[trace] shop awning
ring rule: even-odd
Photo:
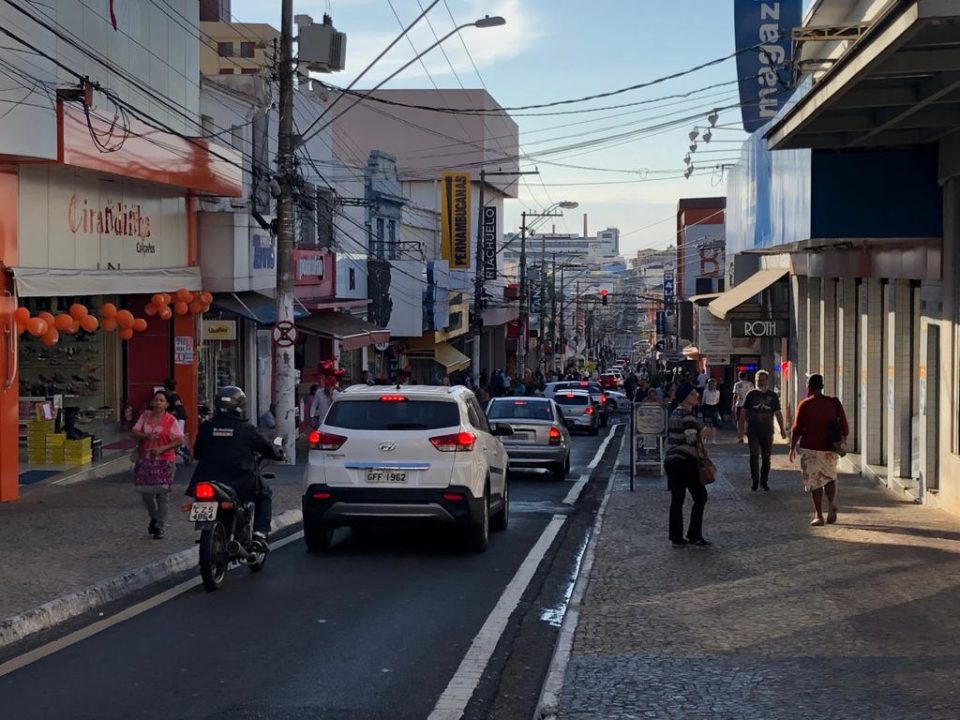
[[[711,300],[711,301],[721,296],[723,293],[706,293],[692,296],[688,298],[688,301],[697,304],[695,303]]]
[[[762,292],[789,273],[789,269],[785,268],[762,269],[709,303],[708,308],[711,314],[722,320],[727,319],[728,313]]]
[[[297,320],[297,328],[306,333],[339,341],[343,350],[351,351],[373,344],[389,343],[390,332],[373,324],[344,312],[319,312]]]
[[[406,354],[410,360],[432,360],[445,368],[448,373],[464,369],[471,365],[471,359],[446,342],[434,342],[431,337],[427,336],[410,341]]]
[[[179,289],[199,291],[203,288],[200,267],[108,270],[40,268],[14,267],[13,271],[18,295],[22,297],[59,297],[105,295],[146,294],[175,291]]]
[[[222,311],[226,311],[245,318],[261,325],[272,325],[276,323],[277,316],[276,307],[276,300],[256,292],[248,291],[235,293],[215,293],[212,306]],[[308,316],[309,312],[295,304],[294,309],[294,318],[298,319]]]

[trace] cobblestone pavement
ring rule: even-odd
[[[799,471],[787,462],[785,445],[776,447],[770,493],[750,491],[747,449],[728,440],[710,451],[724,475],[710,489],[703,533],[716,544],[710,548],[673,548],[667,540],[668,493],[663,478],[640,478],[633,493],[620,481],[611,496],[561,695],[559,720],[616,720],[629,718],[756,719],[868,718],[874,720],[960,718],[960,533],[956,517],[919,506],[855,476],[840,476],[838,499],[840,514],[837,526],[809,527],[813,505],[800,486]]]
[[[156,541],[147,534],[148,516],[139,496],[133,489],[132,470],[111,477],[64,486],[38,485],[25,488],[20,499],[0,506],[0,621],[70,592],[76,591],[195,545],[196,533],[179,506],[187,500],[183,493],[194,469],[180,466],[171,498],[170,516],[165,540]],[[272,467],[279,477],[270,483],[274,493],[274,517],[285,510],[300,508],[300,484],[303,468]]]

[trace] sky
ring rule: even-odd
[[[591,234],[608,226],[621,229],[621,252],[628,256],[645,247],[665,247],[675,240],[675,210],[679,198],[725,196],[727,172],[721,166],[735,162],[744,139],[739,108],[721,110],[711,144],[699,143],[691,161],[697,170],[689,180],[682,177],[692,129],[708,127],[707,115],[714,109],[737,104],[736,85],[726,85],[682,98],[660,100],[720,83],[737,81],[734,59],[683,76],[608,98],[551,109],[583,109],[656,100],[645,105],[589,113],[531,117],[511,112],[519,126],[523,169],[538,169],[541,175],[524,177],[517,200],[506,201],[505,232],[516,230],[523,209],[537,211],[564,199],[580,205],[555,221],[557,232],[580,233],[587,212]],[[450,39],[423,59],[426,71],[418,62],[384,87],[431,88],[485,87],[500,105],[507,108],[577,98],[650,82],[734,53],[733,0],[594,0],[588,3],[565,0],[442,0],[427,14],[438,37],[459,25],[490,14],[505,17],[507,25],[486,29],[468,28]],[[310,14],[316,20],[329,11],[338,30],[347,34],[347,68],[328,77],[330,82],[345,87],[432,0],[295,0],[295,12]],[[413,45],[402,41],[370,71],[357,87],[371,87],[435,41],[431,28],[422,20],[410,34]],[[279,23],[279,0],[233,0],[233,21]],[[572,143],[604,139],[607,143],[556,152]]]

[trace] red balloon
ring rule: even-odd
[[[132,327],[128,328],[122,328],[119,333],[119,337],[123,340],[127,341],[131,339],[134,335],[134,331]]]
[[[159,306],[165,304],[163,300],[163,295],[159,293],[153,295],[151,299],[151,303],[155,306]]]
[[[135,319],[132,313],[128,310],[119,310],[116,316],[116,319],[120,327],[124,329],[132,328]]]
[[[176,299],[181,302],[188,303],[192,300],[192,294],[189,290],[181,288],[176,293]]]
[[[54,326],[58,331],[67,331],[72,327],[74,320],[69,314],[59,314],[55,317]]]
[[[162,320],[166,321],[171,320],[173,313],[169,307],[165,305],[160,308],[159,312],[159,316]]]
[[[35,337],[44,336],[52,326],[51,326],[43,319],[39,317],[34,317],[29,320],[27,324],[27,329],[30,334]]]
[[[102,318],[111,318],[116,316],[118,312],[116,306],[112,303],[104,303],[101,307],[100,313]]]
[[[87,308],[83,305],[79,303],[74,303],[69,309],[69,313],[71,317],[78,321],[89,314]]]
[[[151,316],[155,316],[158,312],[158,306],[151,302],[145,306],[144,311],[146,315]]]
[[[99,323],[96,317],[92,315],[88,315],[80,320],[80,324],[83,330],[88,333],[93,333],[98,329]]]
[[[102,329],[107,332],[111,332],[116,331],[118,327],[118,323],[116,317],[104,317],[101,324]]]
[[[194,315],[202,313],[204,305],[200,300],[196,300],[191,301],[189,305],[189,312]]]
[[[213,295],[208,292],[203,292],[199,294],[201,300],[204,305],[210,305],[213,299]]]
[[[56,344],[59,340],[59,334],[56,329],[50,329],[43,335],[41,340],[44,345],[48,347],[51,347]]]
[[[14,314],[17,322],[22,325],[25,325],[30,319],[31,315],[29,309],[24,307],[18,307]]]
[[[55,324],[55,317],[50,313],[46,311],[42,311],[36,315],[45,321],[49,327],[53,327]]]
[[[81,328],[80,320],[72,319],[70,327],[64,332],[70,335],[75,335]]]
[[[161,293],[161,305],[168,305],[171,303],[172,299],[171,295],[167,293]]]
[[[136,318],[133,325],[133,330],[136,332],[144,332],[147,328],[147,321],[142,318]]]
[[[187,314],[189,310],[188,302],[181,301],[177,301],[174,307],[175,314],[182,316]]]

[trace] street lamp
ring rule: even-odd
[[[453,29],[381,81],[375,86],[361,95],[343,111],[325,123],[311,134],[302,138],[299,144],[304,144],[328,127],[347,112],[395,77],[454,35],[467,28],[474,27],[481,29],[506,25],[506,20],[500,16],[486,16],[473,22],[462,24]]]
[[[529,338],[529,311],[528,288],[526,268],[526,247],[527,217],[536,217],[541,220],[550,217],[558,216],[562,214],[554,212],[558,209],[569,210],[575,209],[580,205],[574,201],[562,201],[551,204],[543,213],[528,213],[524,211],[521,218],[520,283],[520,309],[519,330],[521,334],[518,350],[518,360],[517,364],[518,372],[522,376],[525,369]],[[545,236],[541,237],[541,264],[543,268],[541,291],[541,324],[540,328],[541,338],[541,350],[543,345],[542,341],[544,312],[543,303],[543,288],[545,284]]]

